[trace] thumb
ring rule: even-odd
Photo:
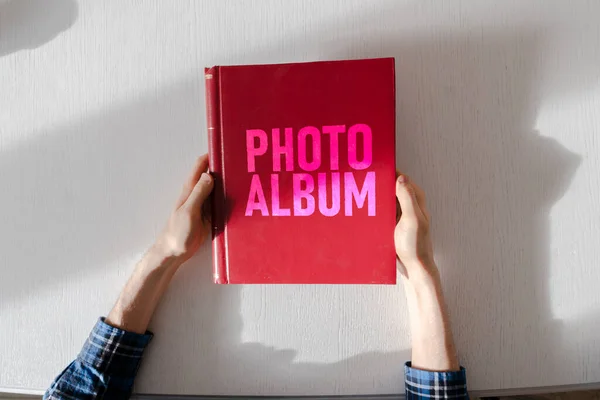
[[[418,214],[420,211],[415,191],[408,178],[406,175],[400,175],[396,181],[396,195],[401,208],[402,216],[417,218]]]
[[[184,206],[194,209],[200,209],[210,194],[213,188],[214,184],[213,178],[210,174],[206,173],[202,173],[198,181],[193,188],[189,196],[185,202]]]

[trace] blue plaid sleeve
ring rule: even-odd
[[[461,367],[459,371],[451,372],[433,372],[416,369],[411,367],[411,363],[407,362],[405,366],[405,392],[407,400],[426,399],[469,399],[468,395],[466,381],[466,373],[465,369]]]
[[[94,399],[98,398],[127,399],[131,393],[135,377],[141,361],[144,349],[152,338],[152,333],[140,334],[129,332],[110,326],[104,322],[104,318],[100,318],[94,327],[77,358],[56,378],[44,395],[44,399]]]

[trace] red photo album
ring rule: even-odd
[[[382,58],[267,65],[217,66],[205,69],[207,119],[209,142],[210,169],[216,181],[211,201],[214,282],[224,284],[281,283],[324,284],[394,284],[396,280],[396,258],[393,240],[396,208],[395,187],[395,71],[393,58]]]

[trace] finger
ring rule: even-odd
[[[214,184],[212,176],[205,172],[201,174],[200,178],[196,184],[193,188],[184,205],[184,206],[197,211],[201,212],[202,206],[212,191]]]
[[[191,173],[183,187],[182,191],[176,204],[176,208],[181,207],[186,201],[203,173],[207,171],[208,167],[208,154],[205,154],[199,157],[198,157]]]
[[[400,175],[396,181],[396,195],[400,206],[402,217],[408,217],[417,219],[421,213],[415,190],[409,179],[406,175]]]
[[[410,184],[413,186],[418,204],[421,211],[425,217],[429,222],[430,216],[429,212],[426,204],[426,197],[424,192],[421,187],[412,180],[409,179]],[[397,223],[401,215],[401,210],[399,210],[399,204],[397,203],[396,218]],[[396,172],[396,178],[402,175],[401,171],[397,169]]]

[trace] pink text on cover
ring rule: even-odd
[[[352,216],[355,203],[358,209],[366,207],[368,216],[376,216],[375,171],[367,171],[361,186],[355,181],[354,171],[340,173],[340,135],[347,135],[347,155],[348,166],[353,170],[361,171],[370,167],[373,161],[372,136],[372,129],[367,124],[355,124],[346,129],[346,125],[333,125],[323,126],[321,130],[313,126],[302,127],[297,133],[297,141],[292,128],[283,128],[283,141],[280,128],[272,128],[270,137],[263,129],[246,129],[247,170],[252,175],[245,215],[252,216],[256,210],[263,216],[308,216],[318,213],[329,217],[337,215],[341,212],[347,216]],[[270,145],[272,156],[272,173],[268,182],[261,181],[260,175],[256,173],[256,158],[266,156]],[[292,172],[292,198],[287,207],[284,203],[289,196],[280,197],[280,175],[281,171]],[[329,157],[322,157],[322,143],[325,139],[329,141]],[[322,160],[329,160],[329,165],[325,166],[330,172],[318,172],[314,178],[314,171],[322,167]],[[271,198],[266,200],[263,185],[270,185]],[[308,145],[312,150],[312,156],[309,161]],[[363,148],[362,155],[357,154],[359,148]]]

